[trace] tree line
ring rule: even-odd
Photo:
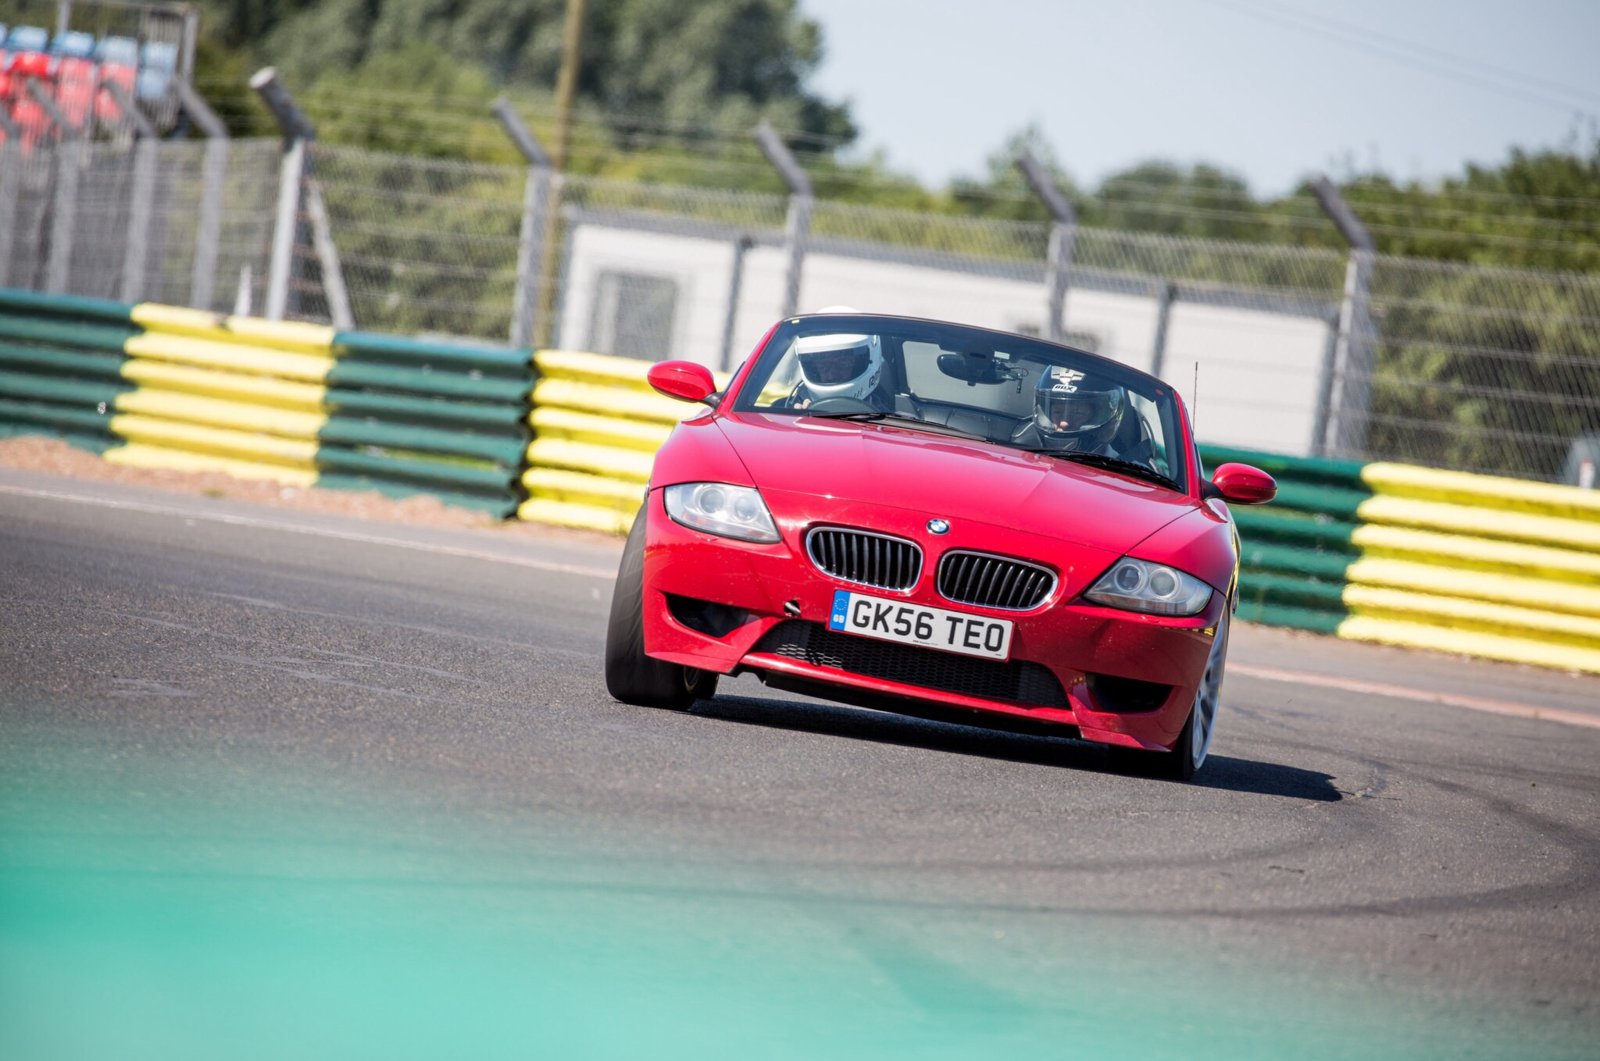
[[[783,185],[752,144],[749,132],[764,117],[780,130],[806,166],[822,199],[970,218],[1043,222],[1049,217],[1011,164],[1022,147],[1041,159],[1074,202],[1082,225],[1127,232],[1343,251],[1343,242],[1304,187],[1278,197],[1257,197],[1242,178],[1220,165],[1146,161],[1085,188],[1074,181],[1036,128],[1023,128],[1004,138],[974,174],[942,188],[927,188],[874,157],[852,158],[857,132],[848,104],[825,99],[809,86],[823,55],[823,33],[791,0],[588,0],[570,174],[779,194]],[[243,83],[256,66],[275,65],[318,124],[323,141],[406,155],[507,163],[519,161],[487,109],[492,98],[506,93],[542,137],[551,131],[565,0],[206,0],[197,79],[240,134],[271,134],[275,128]],[[1404,273],[1380,269],[1374,281],[1392,296],[1381,319],[1370,452],[1433,463],[1548,477],[1575,434],[1600,429],[1600,309],[1595,288],[1555,281],[1529,288],[1480,272]],[[1400,181],[1382,173],[1346,174],[1336,183],[1376,240],[1379,254],[1494,267],[1600,274],[1600,138],[1576,129],[1568,144],[1556,149],[1520,150],[1436,182]],[[1271,260],[1192,263],[1224,282],[1274,284]],[[412,201],[423,228],[448,232],[451,206],[431,206],[424,197]],[[912,229],[880,235],[905,242],[933,238]],[[1037,249],[999,247],[978,252],[1034,256]],[[483,301],[462,290],[464,307]]]

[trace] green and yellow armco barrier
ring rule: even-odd
[[[0,432],[12,434],[46,430],[102,452],[107,461],[145,467],[216,471],[304,486],[378,490],[394,496],[427,493],[449,503],[508,515],[522,499],[517,477],[529,437],[525,422],[533,377],[528,351],[346,332],[305,323],[277,322],[170,307],[0,290]]]
[[[1279,502],[1263,509],[1235,509],[1244,544],[1240,615],[1256,621],[1329,633],[1345,637],[1600,674],[1600,491],[1396,464],[1303,460],[1235,450],[1207,449],[1207,461],[1244,460],[1260,464],[1280,478]]]
[[[528,351],[352,333],[163,307],[0,290],[0,434],[51,432],[130,465],[223,471],[291,483],[436,495],[446,502],[536,521],[623,533],[641,504],[656,450],[678,421],[698,408],[657,395],[645,381],[647,362],[566,351]],[[1275,504],[1234,511],[1244,543],[1239,615],[1247,620],[1361,639],[1600,674],[1600,492],[1394,464],[1307,459],[1217,447],[1201,447],[1208,466],[1236,459],[1263,467],[1280,481]]]
[[[658,395],[645,381],[649,363],[632,359],[578,352],[543,350],[534,355],[537,376],[529,422],[534,433],[522,482],[529,496],[517,512],[522,518],[611,533],[626,533],[642,503],[656,451],[678,421],[704,408]],[[717,386],[726,386],[729,376],[716,375]]]

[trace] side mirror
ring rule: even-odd
[[[652,365],[647,372],[647,382],[659,393],[680,400],[703,403],[713,407],[717,404],[715,382],[708,368],[697,363],[680,360],[670,360]]]
[[[1226,463],[1217,468],[1203,493],[1209,497],[1219,497],[1230,502],[1242,504],[1258,504],[1271,501],[1276,495],[1276,483],[1270,475],[1252,466],[1236,463]]]

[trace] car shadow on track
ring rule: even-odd
[[[1143,778],[1138,769],[1100,745],[1067,737],[1013,732],[812,701],[720,695],[714,699],[697,701],[690,714],[735,723],[835,736],[1016,762]],[[1191,784],[1198,787],[1332,803],[1344,797],[1332,784],[1332,775],[1279,764],[1212,754]]]

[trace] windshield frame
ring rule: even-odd
[[[741,376],[725,410],[735,413],[791,417],[806,416],[805,410],[760,403],[765,389],[796,340],[805,336],[863,334],[883,337],[885,383],[896,391],[907,387],[905,367],[899,360],[904,342],[934,343],[942,351],[986,351],[1010,356],[1003,365],[1055,365],[1087,371],[1118,384],[1149,403],[1157,423],[1148,415],[1142,416],[1152,431],[1159,431],[1166,468],[1154,471],[1171,479],[1171,489],[1190,494],[1190,473],[1194,460],[1186,410],[1175,388],[1158,378],[1108,358],[1038,337],[929,319],[877,314],[810,314],[784,318],[772,330]],[[1019,452],[1030,452],[1037,447],[1014,445],[990,435],[982,443]],[[886,417],[882,426],[917,431],[917,424]],[[945,434],[951,425],[927,420],[929,430]],[[1015,386],[1008,377],[1006,382],[979,382],[976,387]],[[1001,416],[979,402],[970,408]]]

